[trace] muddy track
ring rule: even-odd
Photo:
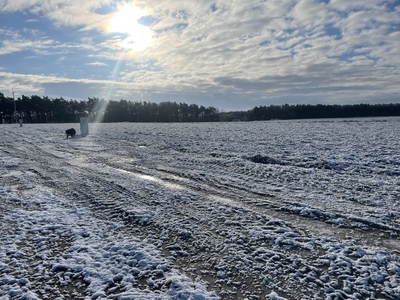
[[[157,199],[162,196],[163,190],[155,194],[154,189],[137,193],[115,182],[111,182],[85,169],[70,165],[63,160],[56,157],[49,159],[41,149],[27,148],[36,166],[32,168],[31,162],[28,171],[34,172],[37,176],[39,184],[52,188],[55,193],[72,198],[77,203],[82,206],[89,207],[97,217],[108,220],[113,219],[124,221],[127,226],[126,232],[157,243],[164,253],[171,258],[176,265],[180,266],[185,273],[193,278],[200,278],[210,284],[210,288],[220,292],[222,296],[233,299],[243,296],[244,291],[258,297],[264,295],[267,291],[263,291],[258,287],[253,287],[252,283],[259,281],[262,276],[258,271],[255,275],[248,274],[231,276],[229,285],[221,282],[221,275],[216,276],[215,266],[222,258],[224,254],[246,251],[245,240],[239,242],[227,240],[226,221],[216,220],[210,213],[217,208],[210,209],[210,204],[215,206],[220,204],[203,199],[192,202],[190,192],[185,195],[176,195],[166,203]],[[160,213],[156,217],[150,218],[137,215],[134,211],[135,207],[148,208],[148,212]],[[13,148],[13,153],[17,156],[24,157],[25,153]],[[85,181],[90,181],[90,189],[86,186]],[[229,245],[230,251],[221,251]],[[262,270],[262,263],[257,268]],[[160,238],[164,242],[159,244]],[[191,231],[185,230],[190,227]],[[238,211],[242,215],[246,214]],[[193,228],[197,229],[193,233]]]
[[[298,205],[282,200],[271,194],[262,195],[247,188],[233,185],[220,185],[209,181],[205,183],[192,177],[180,177],[186,174],[159,169],[151,170],[147,175],[152,174],[167,182],[178,186],[182,186],[187,191],[201,195],[207,201],[226,203],[271,216],[284,220],[292,226],[297,231],[306,232],[310,235],[318,236],[322,234],[325,235],[345,239],[350,236],[361,243],[366,245],[382,247],[395,254],[400,254],[400,243],[395,242],[400,233],[400,229],[393,226],[389,226],[366,221],[360,218],[353,217],[349,218],[347,216],[335,213],[335,218],[342,218],[347,221],[339,226],[330,224],[331,214],[326,214],[319,212],[312,216],[299,214]],[[134,168],[127,172],[135,172]],[[124,167],[112,165],[115,167]]]
[[[318,259],[326,255],[326,251],[318,243],[312,242],[322,234],[334,238],[345,239],[349,236],[367,245],[382,247],[395,254],[397,246],[386,242],[387,236],[385,232],[378,229],[372,230],[362,230],[356,226],[348,228],[333,227],[322,219],[314,219],[303,217],[290,210],[284,211],[276,197],[262,197],[247,187],[216,183],[209,180],[197,180],[197,176],[193,177],[185,177],[187,173],[167,172],[161,167],[150,169],[147,163],[146,168],[133,164],[128,168],[115,162],[109,162],[100,155],[81,151],[78,158],[73,150],[57,147],[57,151],[74,153],[73,159],[63,157],[41,148],[29,144],[24,147],[15,148],[11,145],[2,151],[8,155],[30,160],[25,169],[36,174],[37,183],[51,188],[55,193],[72,200],[80,206],[90,208],[95,216],[107,220],[119,220],[126,224],[125,233],[141,237],[155,244],[186,274],[194,279],[198,278],[209,283],[209,288],[216,291],[223,299],[234,299],[247,297],[251,299],[263,298],[273,289],[281,291],[281,295],[294,299],[314,292],[318,286],[329,288],[331,283],[322,281],[303,282],[300,288],[296,275],[299,269],[306,273],[313,274],[313,278],[324,278],[326,266]],[[263,285],[263,279],[268,274],[272,274],[270,285]],[[268,251],[272,244],[280,248],[272,252]],[[304,248],[304,244],[308,242],[314,244],[309,248]],[[113,172],[113,177],[107,177],[107,169]],[[73,160],[84,161],[81,165]],[[286,232],[285,239],[280,238]],[[199,174],[200,178],[207,176]]]

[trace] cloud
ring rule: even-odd
[[[27,50],[37,53],[41,52],[42,53],[51,46],[54,45],[55,41],[47,38],[43,38],[33,37],[36,33],[33,31],[29,32],[25,30],[24,34],[18,31],[9,29],[0,29],[0,38],[2,35],[2,41],[0,44],[0,55],[4,55],[16,52],[19,52]],[[32,37],[26,37],[27,32]]]
[[[74,54],[87,58],[84,62],[76,60],[75,67],[86,66],[111,66],[111,61],[121,64],[115,85],[119,86],[117,97],[140,95],[158,100],[161,96],[194,99],[208,99],[213,95],[226,105],[231,98],[250,103],[291,103],[313,101],[323,102],[374,101],[383,95],[389,99],[395,99],[395,95],[400,93],[399,79],[400,73],[400,6],[397,1],[332,0],[328,1],[312,0],[281,0],[191,1],[153,0],[134,2],[137,6],[149,13],[144,23],[155,33],[150,46],[139,53],[119,46],[126,35],[105,33],[104,25],[110,13],[118,6],[115,1],[105,0],[96,1],[58,0],[22,0],[8,1],[0,0],[0,12],[30,12],[51,21],[60,31],[74,30],[72,35],[79,36],[79,40],[63,41],[62,37],[48,36],[44,33],[19,31],[0,28],[0,36],[4,37],[0,47],[0,55],[30,50],[38,55],[58,54],[64,56]],[[56,85],[52,83],[41,84],[41,89],[58,88],[64,92],[68,92],[68,82]],[[86,82],[84,78],[80,81],[83,86],[102,86],[97,82]],[[231,104],[238,107],[247,107],[248,104]]]
[[[51,20],[58,26],[81,26],[94,23],[100,20],[100,16],[93,12],[97,9],[112,2],[108,0],[87,0],[83,1],[79,0],[16,0],[8,1],[10,0],[0,0],[0,11],[4,13],[23,12],[27,11],[33,14],[42,15]]]
[[[117,85],[115,82],[101,80],[79,79],[71,79],[58,76],[28,75],[5,72],[0,72],[0,90],[7,90],[11,87],[14,87],[18,95],[26,94],[25,95],[37,94],[46,95],[52,97],[58,97],[62,96],[68,98],[84,99],[89,96],[93,96],[102,98],[106,95],[107,90]],[[123,84],[120,85],[123,89]]]
[[[107,64],[97,61],[95,62],[87,63],[84,65],[95,66],[108,66]]]

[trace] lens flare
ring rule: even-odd
[[[107,112],[108,100],[113,95],[118,79],[118,75],[121,68],[121,63],[126,55],[131,55],[133,49],[135,53],[143,50],[150,46],[152,35],[152,30],[148,27],[138,23],[138,20],[148,14],[144,11],[131,5],[124,5],[111,15],[107,23],[107,33],[122,33],[128,35],[120,42],[121,50],[122,50],[111,75],[110,83],[105,87],[104,94],[104,98],[98,102],[95,109],[98,113],[93,121],[95,123],[100,123],[103,121],[106,110]]]

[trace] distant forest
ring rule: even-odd
[[[193,104],[170,102],[153,103],[149,102],[133,102],[125,100],[115,101],[108,101],[89,97],[87,101],[68,100],[61,98],[50,98],[46,96],[42,97],[35,95],[29,97],[24,95],[15,100],[11,97],[7,97],[0,93],[0,120],[4,123],[12,123],[21,117],[24,123],[72,123],[79,122],[80,117],[89,117],[90,122],[208,122],[231,121],[255,121],[279,119],[339,118],[366,117],[391,116],[400,116],[400,104],[385,104],[327,105],[281,105],[259,106],[247,111],[221,112],[217,108],[200,106]]]

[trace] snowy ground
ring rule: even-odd
[[[90,136],[79,137],[79,124],[0,125],[0,299],[293,299],[400,299],[400,118],[381,118],[377,119],[279,121],[249,123],[181,124],[90,124]],[[65,139],[64,131],[72,126],[77,129],[78,135],[72,139]]]

